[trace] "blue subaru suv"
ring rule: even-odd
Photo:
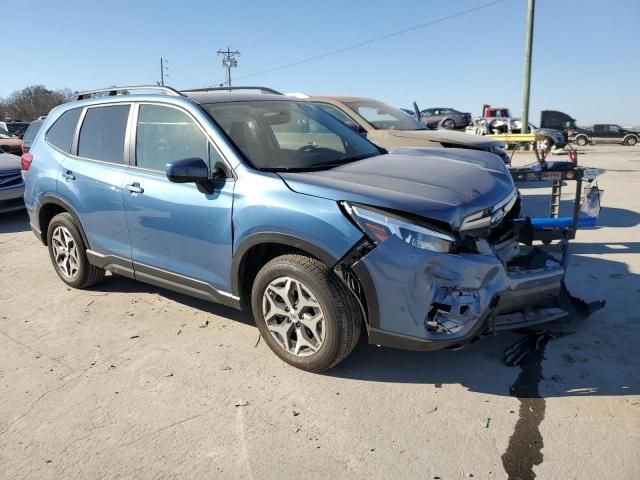
[[[249,92],[179,91],[164,87],[132,87],[85,93],[51,111],[21,164],[25,174],[25,200],[33,232],[48,248],[52,263],[60,279],[73,288],[87,288],[102,280],[107,271],[232,307],[251,309],[261,335],[274,353],[290,364],[309,371],[321,371],[336,365],[351,352],[364,328],[372,344],[419,350],[460,347],[493,330],[509,329],[552,320],[568,315],[561,305],[564,265],[522,241],[519,194],[503,161],[492,153],[463,149],[425,148],[386,152],[311,103],[277,94]]]

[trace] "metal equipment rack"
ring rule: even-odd
[[[580,219],[581,202],[583,182],[592,183],[598,175],[605,172],[601,169],[577,166],[577,153],[574,157],[576,161],[559,161],[547,162],[544,156],[538,156],[538,162],[524,167],[510,167],[509,169],[515,183],[532,182],[551,182],[551,193],[549,213],[549,218],[532,218],[532,225],[534,229],[534,235],[533,239],[548,243],[554,240],[564,240],[575,239],[577,230],[581,226],[595,226],[595,220],[591,221]],[[563,184],[567,181],[575,181],[575,192],[572,216],[563,218],[559,216],[560,212],[560,203]]]

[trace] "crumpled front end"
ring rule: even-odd
[[[562,262],[537,247],[522,245],[522,233],[514,219],[519,215],[519,205],[509,205],[510,211],[503,211],[497,221],[494,212],[488,212],[490,222],[493,215],[494,227],[487,227],[481,222],[475,222],[471,227],[480,226],[460,233],[462,240],[457,252],[441,253],[418,248],[393,235],[374,247],[362,248],[351,265],[342,264],[342,277],[346,271],[352,272],[358,280],[358,294],[367,313],[370,343],[407,349],[426,350],[458,347],[472,342],[491,332],[524,327],[559,319],[576,312],[569,307],[578,301],[569,295],[563,283],[565,271]],[[580,313],[589,312],[586,306]]]

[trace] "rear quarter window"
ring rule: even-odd
[[[93,107],[88,109],[79,133],[78,148],[78,156],[86,158],[115,163],[124,163],[124,153],[125,133],[130,109],[130,105],[112,105],[108,106]]]
[[[47,132],[45,137],[46,141],[55,146],[61,150],[69,153],[71,150],[75,131],[82,109],[81,107],[64,112],[54,123]]]
[[[30,146],[35,138],[42,125],[44,120],[36,120],[30,124],[23,137],[23,142],[25,146]]]

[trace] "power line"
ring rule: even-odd
[[[372,43],[384,40],[439,23],[447,21],[461,16],[481,10],[506,1],[507,0],[495,0],[490,2],[436,19],[417,25],[351,45],[338,49],[279,66],[250,74],[237,77],[236,80],[257,76],[288,68],[348,51],[368,45]]]

